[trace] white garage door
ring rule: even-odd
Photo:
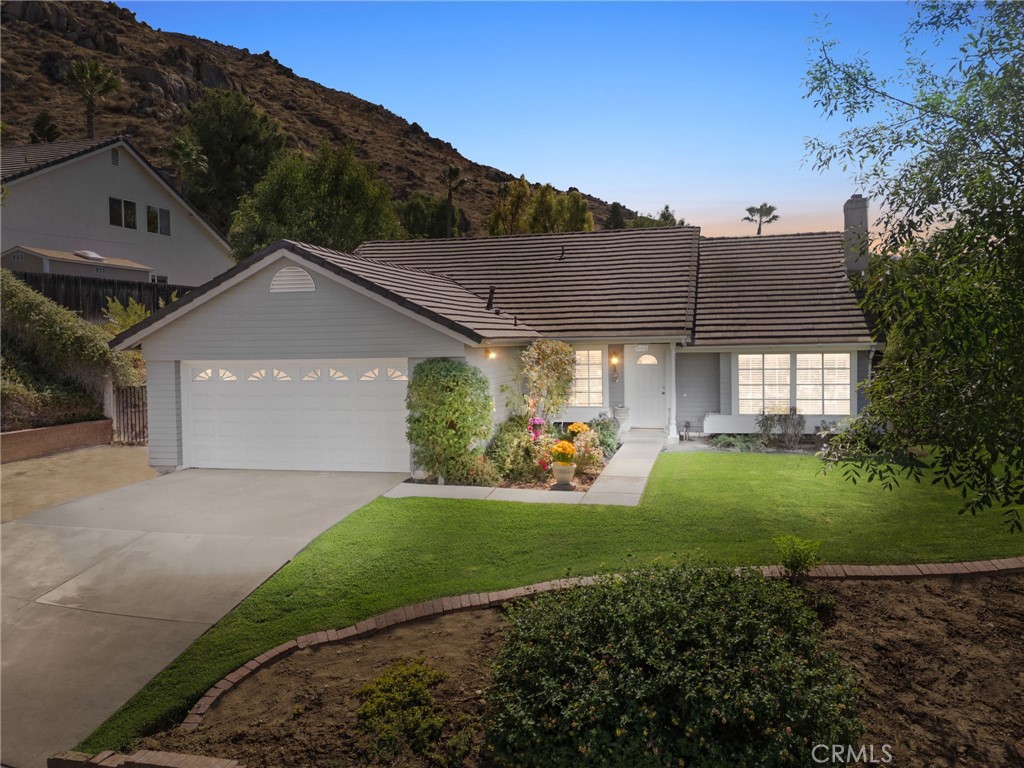
[[[183,411],[186,467],[356,471],[409,471],[409,449],[405,434],[405,399],[408,375],[407,359],[292,361],[182,363],[186,378]]]

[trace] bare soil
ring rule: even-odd
[[[990,768],[1024,766],[1024,575],[1000,577],[940,578],[915,581],[854,581],[814,583],[810,588],[836,597],[838,619],[828,633],[828,641],[861,677],[863,685],[860,713],[867,730],[860,745],[873,745],[875,761],[884,759],[883,745],[889,745],[893,768]],[[481,716],[489,663],[501,644],[502,617],[497,609],[458,613],[392,629],[362,641],[315,652],[304,651],[258,673],[227,695],[198,731],[188,735],[172,730],[144,740],[144,747],[238,759],[249,768],[283,766],[327,768],[363,764],[359,735],[355,732],[356,690],[400,658],[424,658],[448,676],[436,692],[439,700],[454,713]],[[404,758],[392,765],[422,765]]]
[[[4,523],[60,503],[112,490],[156,477],[158,473],[148,465],[148,449],[143,446],[121,446],[106,445],[76,450],[45,457],[4,464],[0,469],[0,511]]]

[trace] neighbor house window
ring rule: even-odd
[[[164,284],[168,283],[168,278],[166,275],[162,275],[150,274],[150,282]]]
[[[170,236],[170,210],[147,205],[147,231],[151,233]]]
[[[777,412],[789,413],[790,404],[790,354],[739,354],[738,362],[739,414],[757,414]]]
[[[851,357],[849,353],[812,353],[796,355],[796,402],[797,412],[801,414],[828,415],[851,415]]]
[[[599,349],[575,349],[575,374],[574,387],[569,405],[584,407],[600,407],[604,405],[603,386],[604,382],[603,363],[603,351]]]
[[[135,202],[112,197],[108,197],[109,213],[109,221],[110,225],[132,229],[137,229],[137,207]]]

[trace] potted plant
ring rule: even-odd
[[[543,435],[545,422],[544,418],[534,417],[529,419],[529,430],[535,443],[542,433]]]
[[[575,473],[576,467],[574,460],[576,452],[575,446],[569,441],[563,440],[556,443],[551,449],[552,465],[552,472],[556,482],[555,489],[562,490],[572,489],[572,479]]]

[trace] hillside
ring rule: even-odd
[[[500,184],[512,178],[509,173],[468,160],[449,144],[384,108],[296,75],[266,52],[257,54],[195,37],[156,30],[113,3],[9,2],[0,7],[3,37],[0,83],[5,144],[27,143],[33,118],[43,109],[51,111],[66,139],[85,137],[84,107],[61,81],[71,60],[95,57],[121,77],[124,84],[97,112],[96,135],[127,134],[157,167],[170,173],[171,167],[162,152],[179,127],[184,109],[208,87],[227,88],[246,94],[284,128],[293,147],[312,148],[326,140],[339,144],[351,142],[358,156],[373,163],[401,200],[418,190],[439,197],[444,193],[438,178],[449,162],[461,166],[469,182],[457,198],[470,223],[469,235],[486,235],[486,219]],[[585,194],[598,227],[607,214],[608,204]]]

